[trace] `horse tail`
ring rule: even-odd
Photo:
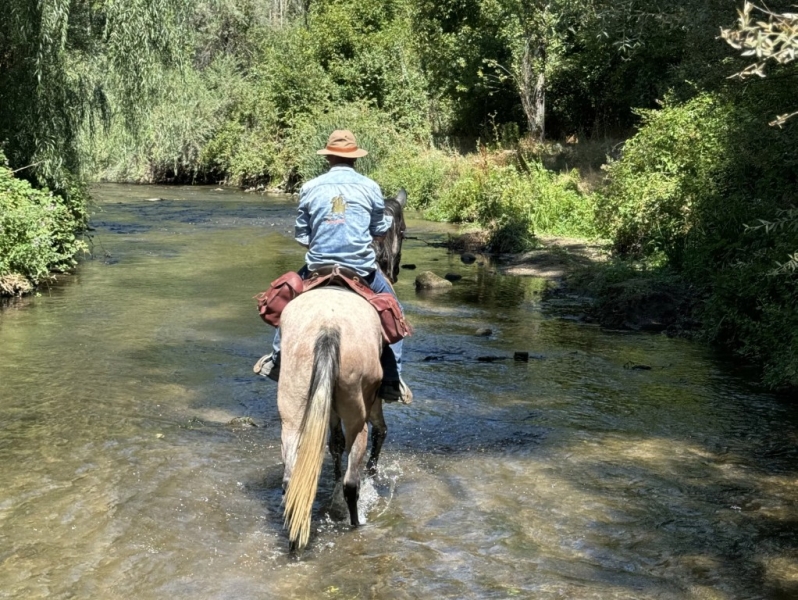
[[[310,532],[311,510],[315,497],[324,454],[335,386],[338,378],[340,359],[340,332],[338,328],[323,328],[317,336],[314,348],[313,368],[305,412],[300,429],[296,461],[286,490],[284,516],[285,524],[289,531],[289,539],[292,544],[297,542],[300,549],[307,544]]]

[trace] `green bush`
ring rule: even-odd
[[[762,367],[764,382],[773,389],[798,385],[798,276],[786,268],[779,269],[798,248],[798,229],[790,216],[796,203],[795,182],[798,178],[798,127],[791,123],[782,130],[767,126],[767,116],[794,97],[788,82],[775,80],[760,82],[745,94],[728,94],[724,101],[705,93],[681,105],[669,105],[657,112],[646,111],[640,131],[628,141],[621,159],[608,165],[607,184],[599,196],[598,219],[603,231],[612,237],[618,254],[675,271],[697,290],[702,300],[697,309],[705,339]]]
[[[11,276],[22,276],[35,284],[51,272],[68,270],[75,264],[74,256],[85,247],[85,243],[76,238],[76,233],[83,225],[83,209],[78,207],[79,202],[74,189],[69,201],[48,191],[33,188],[28,182],[14,177],[10,169],[6,167],[5,157],[0,152],[0,279]]]
[[[477,163],[468,163],[460,169],[457,178],[441,192],[438,201],[432,204],[427,214],[434,219],[458,222],[476,222],[489,230],[492,249],[497,252],[512,252],[524,250],[532,246],[536,234],[591,237],[596,235],[591,197],[578,189],[579,176],[576,172],[557,174],[548,171],[539,163],[531,163],[526,170],[515,164],[498,164],[494,159],[484,153]]]
[[[453,154],[436,149],[427,148],[417,143],[406,143],[392,149],[371,175],[381,186],[386,195],[394,195],[401,187],[407,191],[410,207],[418,209],[425,209],[437,202],[443,191],[449,188],[459,177],[459,171],[465,161]]]
[[[597,209],[598,221],[604,234],[613,240],[616,251],[623,255],[638,257],[662,254],[677,268],[683,263],[685,240],[696,224],[696,206],[703,199],[716,193],[719,180],[728,163],[728,156],[725,151],[729,138],[732,110],[730,104],[722,102],[712,95],[704,94],[682,105],[667,105],[659,111],[639,111],[643,121],[639,132],[626,142],[621,159],[607,165],[607,185],[598,197]]]

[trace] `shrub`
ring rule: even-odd
[[[433,203],[427,215],[432,218],[456,222],[473,221],[489,229],[492,249],[497,252],[511,252],[525,250],[533,244],[534,236],[540,234],[592,237],[596,234],[593,218],[592,198],[578,190],[579,177],[576,172],[553,174],[538,163],[532,163],[525,169],[515,164],[500,164],[494,158],[484,153],[476,162],[467,163],[459,169],[456,180],[443,190],[437,202]]]
[[[705,339],[763,367],[763,381],[773,389],[798,385],[798,317],[795,300],[798,295],[798,276],[782,265],[798,246],[798,228],[792,224],[792,207],[796,205],[795,182],[798,178],[798,127],[789,122],[783,131],[767,126],[767,115],[793,97],[789,83],[773,79],[760,82],[757,90],[720,100],[710,95],[701,95],[682,105],[667,105],[659,112],[645,112],[643,125],[638,134],[628,141],[621,159],[609,165],[607,187],[599,198],[599,221],[620,254],[675,270],[697,289],[702,300],[697,309]]]
[[[75,233],[83,224],[82,210],[74,190],[69,200],[45,190],[34,189],[28,182],[14,177],[10,169],[6,167],[5,157],[0,152],[0,279],[17,279],[21,276],[35,284],[51,272],[67,270],[75,264],[74,256],[85,247],[85,243],[75,237]],[[15,285],[14,289],[25,289],[24,285]],[[3,285],[6,293],[13,290]]]
[[[640,111],[643,123],[638,133],[626,142],[621,159],[607,165],[607,185],[598,198],[598,221],[604,233],[613,240],[615,248],[620,254],[636,257],[664,254],[673,266],[682,264],[685,239],[695,225],[695,207],[702,199],[715,193],[720,176],[727,164],[726,148],[732,114],[731,106],[710,95],[704,94],[682,105],[667,105],[660,111]]]
[[[386,195],[394,195],[401,187],[407,191],[410,206],[417,209],[425,209],[437,202],[444,190],[448,189],[459,176],[459,171],[465,161],[456,155],[437,149],[427,148],[417,143],[404,143],[390,150],[371,175],[381,186]]]

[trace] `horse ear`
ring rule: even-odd
[[[404,188],[400,188],[396,195],[396,200],[404,210],[407,202],[407,193]]]

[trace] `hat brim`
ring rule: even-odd
[[[349,152],[330,150],[326,148],[317,151],[316,154],[325,156],[330,155],[345,158],[360,158],[369,154],[365,149],[360,148],[354,151]]]

